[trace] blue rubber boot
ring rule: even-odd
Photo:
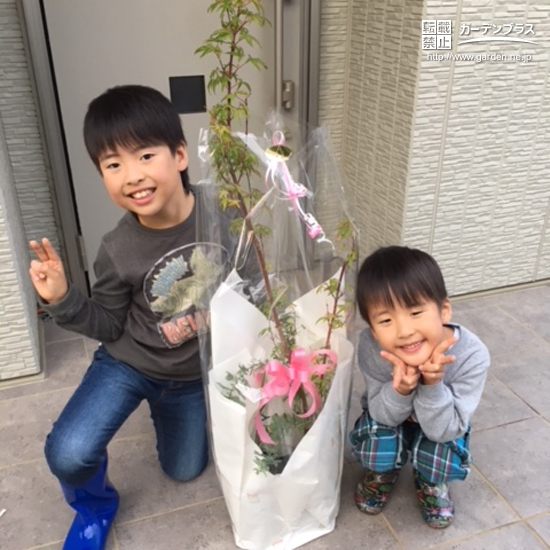
[[[104,550],[110,528],[118,509],[119,503],[119,497],[118,493],[107,477],[107,456],[100,469],[91,480],[81,487],[73,488],[61,484],[66,501],[77,513],[66,539],[62,550]]]

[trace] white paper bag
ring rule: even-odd
[[[221,394],[220,385],[227,385],[226,374],[236,372],[240,364],[248,365],[253,359],[264,359],[268,357],[272,344],[269,338],[257,336],[267,325],[267,320],[256,308],[224,283],[219,288],[211,302],[212,353],[213,365],[207,385],[211,419],[213,450],[217,471],[232,522],[236,545],[247,550],[294,549],[334,529],[340,498],[340,489],[352,372],[353,344],[342,336],[342,331],[336,331],[331,340],[331,348],[338,354],[338,363],[329,393],[322,409],[313,426],[296,447],[281,474],[255,473],[254,455],[260,450],[252,438],[254,418],[258,405],[248,401],[246,408]],[[327,311],[328,297],[314,289],[294,303],[298,325],[305,327],[299,332],[298,345],[307,348],[323,336],[323,327],[317,321]]]

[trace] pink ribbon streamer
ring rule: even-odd
[[[337,355],[334,351],[327,349],[322,349],[309,354],[304,349],[300,348],[292,351],[289,367],[277,361],[271,361],[261,370],[256,373],[256,380],[259,385],[265,375],[272,379],[261,387],[264,396],[260,403],[255,419],[255,427],[261,441],[266,444],[276,444],[269,435],[261,420],[260,410],[274,398],[288,396],[289,405],[292,411],[294,399],[302,386],[311,399],[311,406],[307,412],[297,416],[301,418],[309,418],[322,407],[322,399],[311,378],[314,374],[322,376],[337,365]],[[329,363],[315,364],[314,360],[320,356],[328,357]]]
[[[307,196],[310,194],[307,188],[303,185],[294,181],[287,167],[286,159],[281,161],[277,160],[273,160],[266,173],[265,182],[267,188],[270,180],[271,184],[276,187],[275,178],[275,174],[279,173],[285,188],[283,192],[291,203],[294,210],[298,216],[302,219],[306,226],[307,233],[311,239],[315,239],[319,238],[319,242],[328,241],[321,226],[314,216],[310,213],[306,213],[301,207],[299,199]],[[284,146],[285,142],[284,134],[280,131],[276,131],[273,136],[272,141],[274,146]]]

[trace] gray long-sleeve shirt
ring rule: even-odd
[[[201,372],[197,334],[202,330],[207,330],[208,320],[206,290],[220,275],[227,254],[223,246],[201,244],[200,250],[196,245],[196,208],[182,224],[167,229],[157,230],[143,227],[131,213],[125,214],[115,228],[103,237],[94,268],[97,278],[90,298],[83,296],[73,285],[63,300],[56,304],[42,304],[58,325],[102,342],[113,357],[154,378],[181,380],[192,380],[200,378]]]
[[[361,333],[358,351],[358,365],[366,381],[367,389],[362,397],[363,408],[368,409],[370,415],[375,421],[388,426],[397,426],[413,415],[428,438],[436,442],[446,442],[455,440],[466,432],[472,415],[479,404],[490,362],[489,352],[478,337],[460,325],[448,324],[458,336],[458,341],[448,353],[455,356],[455,361],[446,366],[443,382],[430,386],[419,383],[410,395],[402,395],[392,388],[392,365],[380,356],[381,347],[372,336],[370,329],[366,329]]]

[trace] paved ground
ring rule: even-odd
[[[341,508],[335,531],[303,547],[308,550],[413,550],[430,548],[464,550],[534,550],[550,548],[550,368],[550,285],[454,303],[454,319],[477,333],[489,347],[493,360],[483,400],[474,418],[471,448],[476,462],[469,480],[452,486],[458,518],[446,531],[432,531],[423,524],[416,504],[410,470],[404,470],[385,513],[375,518],[359,514],[351,499],[353,488],[362,473],[349,456],[345,463]],[[42,455],[43,440],[88,365],[96,343],[46,324],[47,377],[43,380],[11,387],[0,386],[0,510],[7,509],[0,519],[0,549],[5,550],[59,550],[73,515],[63,501],[55,480],[49,473]],[[111,478],[122,495],[121,508],[107,550],[229,550],[235,548],[229,520],[212,465],[200,479],[184,486],[164,478],[155,459],[154,438],[146,407],[140,406],[110,445]],[[358,416],[362,383],[357,376],[350,416]]]

